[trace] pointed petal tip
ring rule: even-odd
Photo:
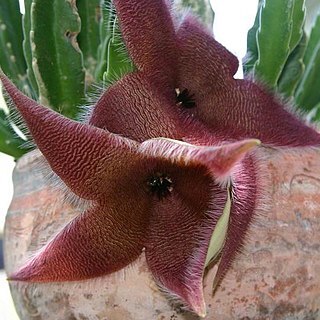
[[[247,139],[239,141],[238,141],[226,146],[229,154],[228,158],[234,161],[234,163],[238,162],[239,161],[249,152],[257,147],[261,146],[262,142],[258,139]]]
[[[0,67],[0,79],[2,87],[11,95],[11,91],[9,90],[14,90],[14,88],[17,92],[17,90],[12,82],[6,75],[2,70]]]
[[[19,112],[27,123],[26,118],[25,120],[25,115],[31,112],[31,110],[36,110],[34,109],[38,108],[38,104],[33,100],[23,93],[3,72],[0,68],[0,77],[1,85],[4,90],[5,94],[8,95]],[[39,111],[38,109],[37,112]]]
[[[204,299],[203,294],[201,294],[201,297],[190,298],[188,303],[192,311],[200,317],[203,318],[205,318],[207,313],[206,310],[206,305]]]
[[[22,275],[21,275],[19,271],[18,271],[14,273],[13,273],[8,276],[6,280],[11,282],[14,281],[20,281],[24,282],[31,281],[28,278]]]
[[[241,162],[246,155],[255,148],[261,145],[261,141],[257,139],[247,139],[229,143],[223,144],[219,146],[213,146],[195,147],[187,156],[193,160],[198,162],[206,166],[211,172],[214,176],[217,182],[224,184],[229,181],[229,178],[234,169],[237,164]],[[185,145],[186,149],[189,146]]]
[[[238,147],[239,154],[241,153],[245,153],[255,148],[256,147],[261,146],[262,143],[261,142],[259,139],[247,139],[239,142],[236,142],[236,144],[239,144],[239,149]]]
[[[261,141],[257,139],[244,139],[246,140],[237,141],[233,143],[227,144],[221,146],[216,154],[215,160],[213,164],[213,170],[217,178],[223,180],[230,175],[236,165],[243,160],[243,159],[247,154],[249,152],[260,145],[261,145]]]
[[[194,282],[189,280],[188,282],[189,284],[180,294],[181,299],[185,302],[190,311],[202,318],[203,318],[207,315],[206,309],[206,305],[204,297],[203,282],[201,277],[201,281]]]
[[[0,76],[1,84],[7,91],[7,87],[10,85],[10,81],[4,73],[0,67]]]
[[[10,273],[7,278],[7,281],[12,281],[31,282],[38,282],[36,270],[33,265],[32,261],[30,261],[25,265],[24,265],[20,268],[14,272]]]

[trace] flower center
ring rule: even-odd
[[[183,89],[182,91],[178,88],[175,89],[176,95],[176,105],[181,106],[188,109],[193,108],[197,105],[196,104],[194,98],[194,94],[190,94],[189,90],[187,89]]]
[[[154,177],[153,175],[147,182],[149,189],[152,194],[157,196],[159,200],[160,200],[170,195],[173,189],[173,183],[171,178],[164,174],[160,173],[156,173]]]

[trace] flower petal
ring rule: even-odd
[[[177,37],[179,46],[179,76],[178,85],[181,89],[185,88],[189,90],[191,94],[195,94],[195,98],[206,96],[207,93],[218,89],[222,86],[229,83],[238,68],[239,64],[237,58],[224,47],[214,39],[212,35],[199,23],[197,19],[192,16],[188,15],[181,24],[177,32]],[[206,107],[210,109],[211,105]]]
[[[175,69],[177,61],[175,43],[175,33],[173,23],[167,6],[165,0],[129,0],[114,0],[114,4],[120,21],[120,28],[130,56],[138,69],[152,75],[157,79],[162,79],[166,81],[167,85],[171,85],[174,89],[173,85],[175,77]]]
[[[235,167],[247,154],[250,151],[262,143],[256,139],[249,139],[238,141],[231,143],[226,143],[219,146],[198,146],[175,140],[163,138],[158,138],[156,139],[151,139],[144,142],[139,146],[138,150],[146,154],[150,154],[162,158],[170,159],[175,162],[189,164],[191,163],[205,166],[219,183],[224,183],[231,175]]]
[[[128,139],[122,138],[106,131],[70,120],[49,109],[42,106],[21,93],[2,73],[0,76],[6,90],[25,121],[34,140],[53,170],[66,184],[75,193],[83,198],[94,200],[104,197],[113,181],[118,181],[120,172],[125,172],[130,166],[128,160],[129,158],[133,162],[138,161],[137,156],[134,150],[137,148],[137,143]]]
[[[203,101],[199,101],[198,106],[198,115],[206,124],[211,126],[212,132],[219,131],[224,131],[226,136],[236,139],[243,139],[253,137],[260,139],[264,145],[297,147],[302,146],[320,146],[320,136],[318,132],[304,123],[295,115],[287,111],[285,107],[270,93],[266,91],[253,82],[246,80],[234,80],[233,84],[225,87],[218,91],[213,90]],[[215,107],[213,108],[206,108],[207,104]]]
[[[249,156],[243,161],[242,166],[233,176],[233,181],[231,217],[231,222],[229,226],[225,243],[222,250],[221,259],[219,263],[217,272],[214,280],[213,289],[219,284],[234,260],[236,256],[241,250],[245,242],[246,236],[245,238],[249,226],[252,221],[261,197],[261,188],[257,174],[257,170],[256,159],[251,156]]]
[[[161,287],[173,297],[177,297],[195,312],[201,316],[205,316],[205,304],[203,294],[203,275],[208,246],[213,230],[218,218],[221,214],[226,200],[226,190],[222,190],[218,185],[214,185],[199,167],[187,170],[182,170],[176,175],[172,174],[175,189],[174,194],[163,200],[155,202],[152,211],[146,248],[147,263],[156,280]]]
[[[141,254],[145,235],[146,225],[148,220],[146,215],[147,209],[146,202],[138,202],[139,195],[138,192],[128,202],[115,194],[108,202],[108,207],[97,206],[80,215],[73,220],[30,261],[25,266],[9,277],[10,280],[38,282],[67,281],[81,280],[105,275],[116,271],[124,267],[135,260]]]
[[[151,79],[141,72],[126,75],[107,90],[98,101],[95,106],[89,120],[90,124],[141,142],[147,139],[159,137],[169,137],[177,139],[181,139],[184,134],[185,129],[182,125],[178,110],[174,105],[175,97],[174,89],[172,89],[171,95],[166,95],[153,83]]]
[[[244,139],[254,137],[261,140],[263,144],[268,144],[274,146],[305,146],[320,145],[320,136],[318,132],[304,124],[298,117],[287,111],[283,104],[270,93],[250,80],[237,80],[232,77],[237,68],[236,58],[209,35],[203,29],[193,17],[187,17],[182,24],[177,33],[180,57],[179,62],[179,88],[186,88],[193,96],[195,107],[189,110],[191,115],[210,127],[213,135],[218,136],[224,136],[224,140],[235,139]]]
[[[164,163],[158,168],[154,169],[171,181],[172,189],[166,196],[160,199],[155,199],[152,206],[146,244],[146,254],[148,265],[159,285],[172,295],[178,297],[194,311],[200,315],[204,315],[205,311],[203,296],[202,280],[209,244],[216,225],[224,210],[227,200],[227,187],[221,187],[215,178],[225,174],[226,170],[230,172],[241,160],[245,154],[257,144],[257,140],[250,140],[223,145],[219,147],[198,147],[183,142],[166,139],[154,139],[142,143],[138,150],[149,156],[153,156],[159,161]],[[226,162],[224,167],[217,161]]]

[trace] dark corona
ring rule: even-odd
[[[151,177],[147,182],[147,184],[151,193],[156,196],[160,200],[169,196],[171,193],[173,189],[173,183],[171,178],[166,175],[161,173],[157,173],[157,174]]]
[[[176,105],[181,106],[188,109],[193,108],[197,105],[196,104],[194,98],[194,94],[190,94],[189,90],[187,89],[183,89],[182,91],[178,88],[175,89],[176,95]]]

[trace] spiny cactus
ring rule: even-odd
[[[27,85],[28,81],[26,74],[26,65],[22,49],[23,33],[22,35],[21,15],[19,9],[19,1],[0,1],[0,57],[1,67],[6,74],[8,74],[15,84],[20,88],[26,90],[25,86]]]
[[[77,37],[80,31],[81,25],[80,18],[74,1],[69,1],[33,0],[30,9],[31,26],[30,31],[30,41],[33,71],[37,82],[40,102],[51,107],[56,110],[63,110],[64,114],[70,117],[74,117],[76,112],[75,106],[83,103],[85,92],[85,71],[83,65],[83,57],[77,41]]]

